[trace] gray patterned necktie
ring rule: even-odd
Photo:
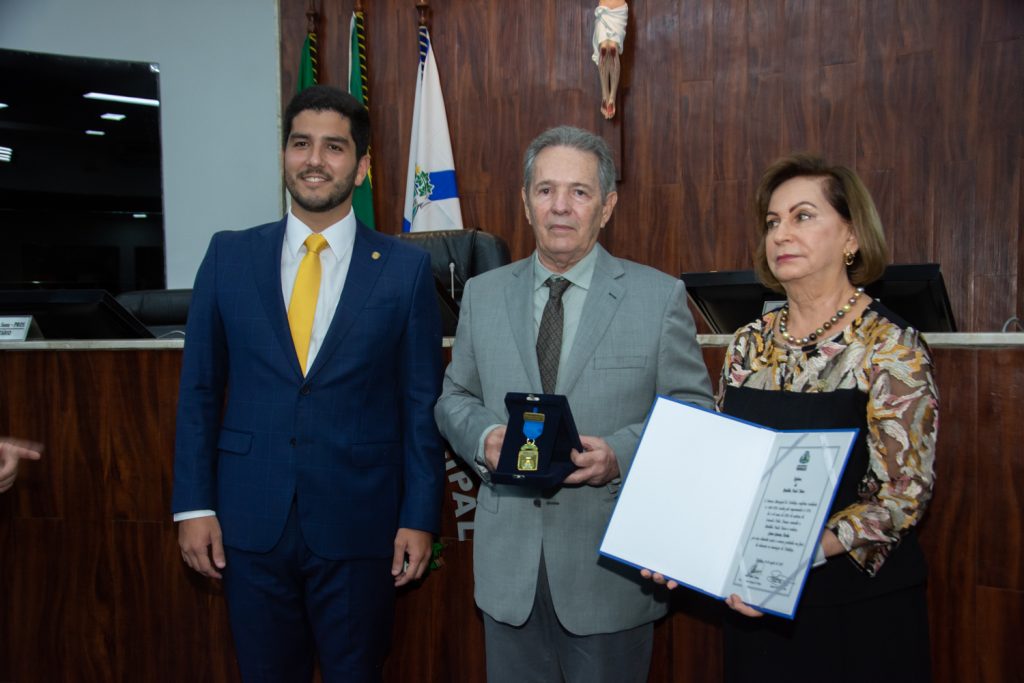
[[[571,283],[563,278],[549,277],[544,284],[550,289],[549,298],[544,308],[539,328],[536,347],[543,392],[550,393],[554,391],[557,379],[562,343],[564,315],[562,301],[562,296]]]

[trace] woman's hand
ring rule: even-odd
[[[674,589],[680,584],[673,580],[668,580],[662,575],[647,569],[641,569],[640,573],[643,578],[651,580],[660,585],[665,585],[670,590]]]
[[[753,618],[758,618],[763,616],[763,613],[751,607],[742,601],[739,595],[733,593],[725,601],[728,606],[735,611],[745,616]]]

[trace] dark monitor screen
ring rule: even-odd
[[[730,334],[784,301],[786,297],[763,286],[752,270],[697,273],[683,273],[681,277],[692,301],[713,331],[720,334]],[[866,287],[866,292],[919,331],[926,332],[956,332],[956,324],[941,273],[939,264],[902,264],[888,266],[882,278]]]
[[[141,322],[130,313],[105,290],[0,290],[0,316],[32,316],[45,340],[82,339],[152,339],[152,335]]]

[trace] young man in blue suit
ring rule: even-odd
[[[204,577],[223,578],[240,670],[245,681],[310,681],[317,657],[324,681],[378,681],[390,638],[395,587],[420,578],[428,565],[443,491],[443,450],[432,415],[440,384],[440,324],[428,254],[359,225],[351,209],[352,191],[367,176],[370,131],[368,113],[358,101],[337,89],[317,85],[296,95],[284,113],[283,177],[293,203],[285,219],[248,230],[215,234],[198,273],[189,314],[178,407],[173,505],[183,559]]]

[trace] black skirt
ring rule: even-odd
[[[906,534],[874,578],[869,576],[846,555],[830,558],[826,565],[810,571],[794,621],[771,616],[752,619],[726,609],[724,624],[724,670],[727,683],[778,681],[793,683],[804,681],[930,681],[929,637],[925,586],[926,566],[914,532]],[[866,395],[854,389],[812,394],[727,387],[723,407],[724,413],[776,429],[823,429],[856,427],[861,430],[838,488],[830,515],[858,501],[857,489],[868,468]]]

